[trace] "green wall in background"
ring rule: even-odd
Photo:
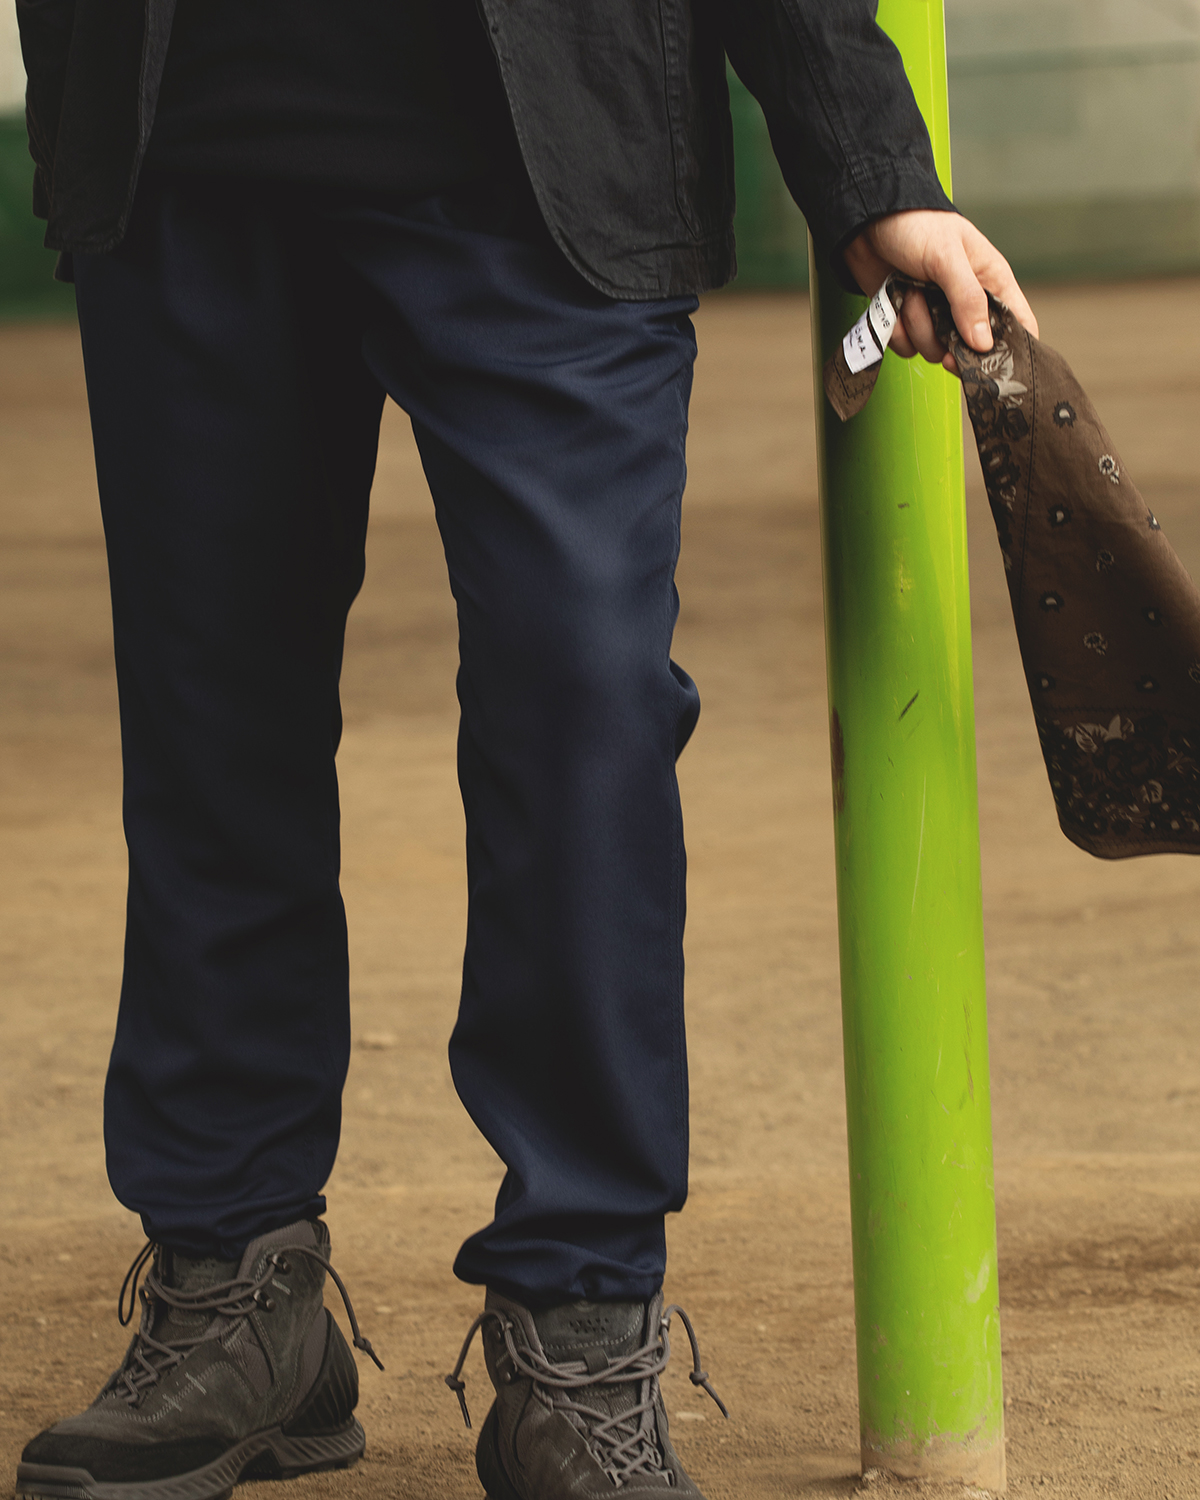
[[[29,157],[23,116],[0,116],[0,318],[74,315],[73,288],[52,281],[56,254],[43,248],[44,225],[33,217],[31,210],[33,164]]]
[[[732,72],[728,72],[734,139],[736,182],[735,230],[737,243],[738,277],[735,285],[741,289],[806,287],[808,283],[807,227],[803,216],[790,196],[772,152],[766,123],[758,104]]]
[[[1092,0],[1011,0],[1021,13],[1022,50],[1014,53],[994,0],[947,0],[951,124],[957,202],[1028,280],[1134,276],[1200,271],[1200,9],[1164,19],[1151,0],[1126,0],[1105,10],[1107,29],[1098,28]],[[731,71],[729,78],[736,158],[738,290],[806,287],[808,279],[806,225],[782,182],[761,110]],[[53,254],[41,248],[43,228],[29,212],[32,171],[20,115],[0,115],[0,317],[71,314],[72,289],[52,282]]]
[[[1200,168],[1197,187],[1189,188],[1182,172],[1175,181],[1156,181],[1150,160],[1142,183],[1111,176],[1107,192],[1095,181],[1075,195],[1045,183],[1035,170],[1037,157],[1055,155],[1055,133],[1025,99],[1019,119],[987,109],[994,100],[970,66],[962,65],[957,77],[952,56],[950,80],[957,206],[1001,249],[1021,278],[1029,280],[1072,280],[1200,272]],[[805,221],[788,194],[771,151],[766,125],[756,101],[731,73],[730,88],[735,138],[739,288],[805,287],[808,279]],[[1081,70],[1068,61],[1058,64],[1069,82],[1101,83],[1106,73],[1136,73],[1134,62],[1108,63]],[[1031,67],[1021,86],[1064,107],[1067,95],[1052,73]],[[1089,132],[1086,122],[1075,122],[1074,150]],[[1024,172],[1013,173],[1013,164],[1031,152]],[[1006,182],[997,167],[1005,159],[1011,164]],[[1024,134],[1006,140],[1006,129],[1023,127]],[[1177,70],[1194,59],[1181,49]],[[996,59],[996,73],[1002,76],[1006,59]]]
[[[740,289],[803,287],[807,285],[807,233],[805,221],[788,193],[772,153],[766,125],[757,103],[731,74],[731,95],[737,167],[737,233]],[[51,280],[55,255],[41,246],[45,226],[32,217],[30,206],[33,168],[27,149],[24,121],[20,115],[0,116],[0,318],[74,313],[73,289]]]

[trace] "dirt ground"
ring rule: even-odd
[[[712,1377],[734,1414],[727,1425],[675,1369],[666,1384],[681,1453],[712,1500],[890,1493],[886,1478],[859,1481],[831,827],[807,302],[801,297],[721,297],[702,308],[676,655],[700,682],[705,712],[681,764],[691,861],[688,959],[694,1146],[692,1199],[670,1231],[669,1293],[693,1314]],[[1058,833],[1020,671],[996,543],[972,457],[969,466],[985,912],[988,949],[1010,1495],[1200,1497],[1200,862],[1171,856],[1111,865],[1089,860]],[[101,1088],[119,984],[125,873],[110,627],[77,336],[69,327],[0,328],[0,1059],[5,1160],[0,1475],[35,1429],[86,1401],[120,1355],[115,1292],[142,1236],[106,1186],[100,1132]],[[295,1500],[467,1500],[477,1494],[470,1438],[442,1381],[480,1297],[448,1272],[458,1242],[488,1215],[499,1171],[455,1100],[446,1063],[464,925],[463,825],[453,776],[455,625],[430,507],[405,423],[392,408],[386,422],[364,592],[352,618],[345,674],[346,731],[341,760],[356,1029],[341,1157],[328,1190],[336,1259],[387,1369],[361,1371],[368,1457],[350,1474],[296,1482]],[[1067,354],[1106,419],[1124,462],[1196,576],[1200,570],[1200,281],[1039,292],[1043,335]],[[467,1391],[483,1414],[486,1377],[474,1356]]]

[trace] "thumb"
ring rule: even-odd
[[[961,242],[956,240],[948,246],[932,268],[932,278],[948,298],[954,323],[967,344],[978,352],[988,352],[994,343],[989,321],[987,296]]]

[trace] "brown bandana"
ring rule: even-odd
[[[1093,407],[1062,357],[1025,331],[1005,305],[989,298],[994,347],[981,356],[965,345],[953,324],[945,297],[935,288],[924,288],[937,333],[958,363],[1004,562],[1021,656],[1060,824],[1068,839],[1093,855],[1110,859],[1160,852],[1200,852],[1200,595],[1128,475]],[[865,406],[881,366],[889,313],[916,284],[893,276],[873,317],[865,315],[824,369],[825,391],[843,422]]]

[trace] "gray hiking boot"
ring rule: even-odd
[[[355,1360],[321,1297],[327,1270],[345,1301],[357,1346],[379,1361],[361,1335],[342,1282],[329,1264],[329,1237],[323,1222],[303,1220],[253,1240],[239,1262],[193,1259],[149,1244],[134,1262],[122,1288],[119,1311],[123,1324],[132,1320],[139,1274],[145,1270],[140,1326],[123,1360],[88,1410],[57,1423],[27,1444],[17,1474],[16,1495],[75,1500],[217,1500],[242,1478],[279,1477],[350,1465],[364,1452],[364,1431],[353,1415],[359,1390]]]
[[[489,1500],[610,1500],[615,1486],[630,1500],[651,1493],[660,1500],[665,1486],[689,1500],[703,1500],[672,1448],[658,1380],[669,1359],[668,1327],[677,1313],[686,1328],[693,1356],[692,1384],[702,1387],[728,1416],[701,1366],[697,1342],[689,1319],[677,1305],[664,1310],[661,1294],[648,1303],[572,1303],[535,1313],[491,1291],[483,1313],[469,1331],[453,1375],[445,1377],[470,1425],[461,1372],[475,1330],[482,1329],[486,1365],[497,1395],[476,1443],[476,1467]]]

